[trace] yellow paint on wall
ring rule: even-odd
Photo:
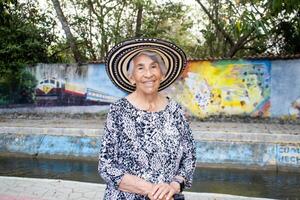
[[[42,91],[46,94],[48,94],[54,87],[51,85],[43,85],[42,87]]]
[[[66,83],[65,85],[65,89],[71,91],[80,93],[84,94],[86,91],[86,90],[85,86],[73,83]]]
[[[256,76],[249,72],[246,77],[242,74],[243,70],[252,70],[252,65],[240,63],[234,63],[214,65],[214,63],[207,61],[200,61],[196,62],[190,62],[184,73],[183,80],[180,82],[185,86],[179,88],[181,89],[175,92],[177,93],[176,99],[183,105],[194,115],[201,117],[213,114],[217,114],[224,113],[233,115],[236,114],[251,113],[264,98],[262,95],[261,89],[258,85],[258,81]]]

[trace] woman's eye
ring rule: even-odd
[[[157,65],[153,65],[150,67],[155,68],[157,67]]]

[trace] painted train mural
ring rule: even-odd
[[[95,90],[90,88],[87,88],[79,84],[66,82],[62,80],[58,80],[53,77],[51,78],[45,78],[39,81],[39,83],[36,88],[35,93],[36,100],[36,104],[40,106],[71,105],[98,105],[109,104],[117,100],[117,98],[106,94],[100,91]]]

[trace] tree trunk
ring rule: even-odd
[[[71,31],[68,23],[66,17],[65,17],[63,12],[61,8],[59,0],[52,0],[53,5],[57,14],[58,18],[60,21],[63,29],[66,35],[67,41],[69,44],[75,60],[77,63],[81,63],[83,62],[81,53],[80,52],[76,44],[75,38],[74,37]]]
[[[255,39],[256,37],[257,36],[250,38],[250,37],[254,31],[254,30],[253,28],[250,32],[243,36],[239,38],[237,42],[232,46],[231,47],[229,51],[225,54],[225,57],[233,57],[238,51],[239,50],[244,47],[247,43]]]
[[[223,56],[228,57],[232,57],[249,42],[255,39],[257,37],[254,37],[250,38],[250,37],[255,30],[254,28],[249,32],[243,36],[241,37],[236,41],[230,36],[223,27],[219,24],[218,19],[218,12],[215,13],[215,16],[212,15],[208,10],[201,2],[200,0],[196,0],[196,1],[201,7],[208,17],[209,19],[216,28],[218,35],[218,32],[221,33],[226,40],[227,41],[224,41],[229,43],[229,48],[226,50],[224,50]],[[218,1],[214,1],[215,3],[215,5],[213,6],[217,7],[217,5]]]
[[[217,30],[221,32],[224,37],[230,44],[231,45],[233,46],[234,45],[234,41],[233,40],[227,32],[226,34],[226,32],[220,25],[217,21],[209,12],[206,7],[202,4],[200,0],[196,0],[196,1],[201,7],[208,17],[212,22],[215,26]]]
[[[138,6],[138,11],[136,21],[136,31],[135,35],[136,37],[140,37],[142,35],[141,33],[142,17],[143,9],[143,5],[140,3]]]

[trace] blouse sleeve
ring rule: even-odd
[[[183,132],[182,139],[183,151],[183,155],[180,161],[178,170],[177,175],[183,177],[185,180],[185,186],[186,188],[190,188],[192,184],[192,180],[196,162],[196,155],[195,144],[190,126],[184,115],[182,108],[180,108],[179,115],[180,115],[179,120],[181,120],[179,123]]]
[[[122,166],[117,164],[117,160],[118,139],[117,141],[118,128],[117,126],[118,112],[115,105],[111,105],[110,110],[107,116],[107,118],[104,129],[104,134],[102,138],[99,156],[98,168],[98,172],[100,176],[104,179],[107,184],[112,186],[116,188],[118,188],[120,182],[125,173],[125,171],[126,170],[122,169]]]

